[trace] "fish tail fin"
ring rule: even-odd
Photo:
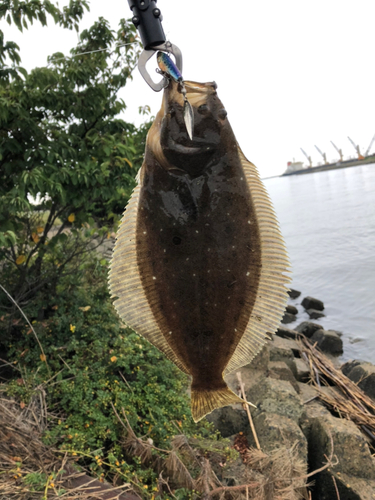
[[[218,408],[237,403],[244,403],[244,401],[226,386],[213,390],[192,388],[191,397],[191,408],[193,419],[196,422],[200,421],[203,417]]]

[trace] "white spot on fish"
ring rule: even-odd
[[[190,257],[186,258],[186,261],[190,260],[189,259],[189,258]]]
[[[199,233],[198,229],[197,231],[196,229],[196,233]]]
[[[247,271],[246,276],[249,276],[250,274],[250,272],[248,272]]]
[[[241,177],[240,180],[243,181],[243,177]]]
[[[251,224],[251,222],[252,221],[248,220],[248,224]]]
[[[143,234],[147,234],[146,230],[145,232],[144,230]]]
[[[208,273],[210,273],[210,270],[207,270]]]
[[[160,232],[164,231],[162,230],[164,229],[160,229]]]
[[[166,249],[164,249],[164,254],[166,251]]]
[[[237,329],[235,327],[234,331],[237,332]]]
[[[207,251],[210,251],[212,249],[208,248]]]
[[[153,276],[153,280],[156,280],[156,278],[157,277]]]
[[[169,331],[170,336],[172,333],[172,331]]]
[[[193,277],[197,276],[195,275],[197,274],[193,274]]]

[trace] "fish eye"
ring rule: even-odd
[[[227,117],[227,112],[223,107],[218,113],[218,117],[223,120]]]
[[[203,104],[198,107],[198,112],[201,114],[207,114],[209,110],[208,106],[207,104]]]
[[[174,237],[173,237],[172,241],[174,245],[180,245],[182,241],[180,237],[176,236]]]

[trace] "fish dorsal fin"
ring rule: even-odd
[[[137,185],[127,206],[116,237],[116,242],[110,267],[109,280],[109,286],[112,298],[118,297],[113,303],[119,315],[128,326],[144,337],[171,360],[183,372],[188,373],[187,369],[175,355],[165,339],[155,319],[144,291],[137,262],[136,235],[138,208],[141,187]]]
[[[286,283],[290,282],[290,277],[283,274],[289,271],[290,264],[283,240],[272,204],[255,166],[246,159],[239,146],[237,144],[239,156],[246,178],[252,201],[254,204],[256,216],[259,227],[261,250],[261,272],[256,300],[244,333],[224,372],[225,375],[241,367],[250,363],[266,343],[267,334],[273,334],[278,327],[284,312],[288,296]]]

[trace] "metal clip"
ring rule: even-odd
[[[140,56],[138,62],[138,68],[142,76],[146,82],[154,91],[158,92],[162,90],[167,86],[169,81],[167,77],[163,76],[162,80],[159,82],[154,82],[147,70],[146,65],[149,59],[158,51],[162,51],[168,53],[172,53],[175,57],[176,61],[176,65],[182,74],[182,54],[179,48],[175,45],[169,42],[166,42],[162,44],[154,47],[153,46],[152,50],[144,50]]]

